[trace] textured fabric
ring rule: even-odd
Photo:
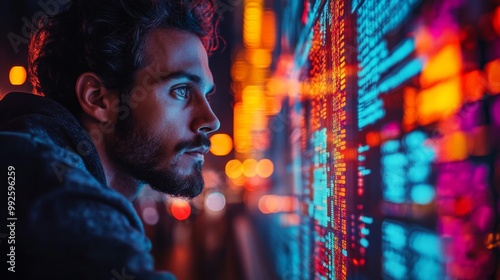
[[[75,117],[58,103],[47,98],[25,93],[9,93],[0,103],[0,168],[4,177],[10,165],[14,168],[15,186],[15,210],[11,213],[2,209],[2,213],[15,217],[15,272],[7,271],[8,263],[4,271],[8,272],[6,279],[141,279],[174,279],[170,273],[153,272],[153,261],[149,252],[151,245],[145,234],[141,223],[130,201],[116,191],[106,185],[105,175],[96,150],[90,139]],[[2,256],[11,249],[9,242],[0,242]],[[7,190],[2,193],[2,200],[7,201]]]

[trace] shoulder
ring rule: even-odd
[[[31,276],[46,279],[69,279],[76,275],[84,275],[78,279],[105,279],[111,277],[113,269],[124,268],[132,275],[136,275],[142,279],[173,279],[167,274],[158,274],[153,271],[153,261],[149,253],[151,244],[145,235],[140,221],[131,203],[117,192],[96,180],[86,169],[84,163],[77,153],[26,133],[0,132],[0,177],[11,176],[9,190],[15,198],[13,202],[10,217],[15,217],[16,237],[16,269]],[[5,191],[0,193],[0,199],[7,201],[4,195],[9,193]]]
[[[95,201],[115,208],[137,224],[130,201],[114,190],[101,182],[88,171],[80,155],[69,147],[64,147],[54,144],[50,139],[36,137],[29,133],[9,132],[0,132],[0,171],[9,169],[14,169],[16,176],[16,193],[25,205],[23,209],[27,211],[40,204],[46,205],[50,201],[56,204],[61,204],[61,201],[54,200],[55,197],[63,198],[69,201]]]
[[[83,215],[90,210],[82,211],[83,207],[94,211],[91,216],[98,217],[106,216],[108,221],[118,219],[142,231],[142,226],[130,202],[124,197],[113,189],[101,183],[87,170],[81,157],[75,152],[70,149],[56,145],[49,140],[38,138],[28,133],[8,132],[0,132],[0,171],[6,175],[8,169],[15,170],[15,191],[18,198],[19,214],[31,220],[30,224],[36,220],[43,220],[52,215],[60,216],[62,212],[68,214],[77,213]]]
[[[0,132],[0,141],[1,145],[0,152],[0,163],[14,167],[26,175],[27,179],[34,179],[39,180],[39,183],[52,184],[58,184],[63,182],[66,178],[65,174],[71,171],[85,171],[85,166],[80,156],[73,151],[68,147],[62,147],[55,144],[48,138],[41,138],[29,133],[15,132]],[[86,175],[93,177],[89,174]],[[84,172],[78,172],[83,174]]]

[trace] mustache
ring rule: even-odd
[[[197,134],[192,140],[188,140],[179,142],[174,148],[175,152],[181,152],[181,151],[194,149],[205,146],[209,148],[211,147],[211,143],[209,139],[206,135],[201,134]]]

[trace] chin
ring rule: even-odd
[[[201,172],[201,168],[202,164],[196,164],[194,170],[190,173],[186,175],[180,174],[179,170],[175,169],[171,169],[160,173],[161,174],[156,173],[148,178],[150,180],[145,180],[152,188],[160,192],[179,197],[193,198],[199,195],[203,190],[204,186],[204,182],[203,177]]]
[[[155,190],[169,195],[180,197],[193,198],[199,195],[202,191],[204,187],[203,179],[201,181],[197,180],[192,180],[187,178],[176,182],[173,184],[166,184],[164,183],[160,184],[153,183],[148,184]]]

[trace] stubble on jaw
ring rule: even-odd
[[[206,136],[198,135],[192,141],[182,141],[176,144],[174,148],[174,155],[167,167],[161,167],[165,160],[161,150],[162,144],[161,137],[157,135],[153,135],[147,131],[141,126],[135,123],[132,114],[131,110],[130,113],[126,118],[118,120],[115,126],[115,134],[112,141],[109,146],[111,150],[109,152],[112,159],[121,170],[135,178],[138,184],[148,184],[154,189],[160,192],[175,196],[193,198],[200,194],[204,186],[202,171],[203,161],[197,161],[193,162],[192,173],[187,175],[182,175],[179,169],[178,164],[180,158],[185,150],[202,146],[210,146],[210,142]]]

